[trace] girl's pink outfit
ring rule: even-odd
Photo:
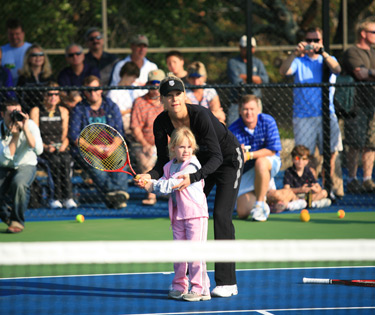
[[[204,183],[203,179],[190,185],[185,189],[181,191],[171,189],[182,180],[176,178],[180,175],[188,173],[194,173],[202,167],[195,155],[189,160],[179,165],[174,158],[163,167],[164,175],[157,181],[153,180],[154,190],[156,194],[171,194],[169,201],[169,212],[174,240],[187,240],[204,242],[207,240],[208,218],[208,211],[207,200],[203,191]],[[186,274],[188,268],[189,274],[191,290],[202,295],[209,295],[210,281],[207,274],[206,263],[202,261],[191,262],[175,263],[174,266],[175,275],[172,284],[173,290],[177,290],[187,294],[189,287],[189,280]]]

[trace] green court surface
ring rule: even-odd
[[[24,232],[15,235],[5,233],[6,225],[0,222],[1,242],[26,242],[49,241],[80,241],[103,240],[172,240],[172,233],[169,218],[157,218],[137,219],[127,218],[105,219],[86,219],[84,223],[76,223],[73,217],[71,220],[59,221],[41,221],[27,222]],[[259,240],[264,239],[340,239],[363,238],[375,238],[375,212],[347,212],[344,219],[339,219],[336,213],[316,213],[310,211],[311,218],[310,222],[300,222],[299,213],[277,214],[272,214],[267,222],[256,222],[234,219],[237,239]],[[213,220],[210,218],[208,239],[213,239]]]

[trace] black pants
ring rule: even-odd
[[[205,179],[205,194],[208,195],[216,183],[216,192],[213,215],[214,221],[214,236],[215,240],[235,239],[235,229],[232,221],[234,208],[236,203],[239,187],[243,169],[243,154],[241,148],[237,147],[232,157],[224,158],[224,162],[216,171]],[[236,279],[235,264],[234,262],[232,263],[215,263],[215,279],[216,285],[232,285],[237,283]]]

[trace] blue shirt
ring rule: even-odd
[[[90,75],[93,75],[99,78],[100,78],[100,73],[98,69],[86,63],[85,62],[83,70],[81,74],[77,76],[73,71],[71,67],[67,67],[62,70],[59,74],[58,79],[58,84],[61,86],[82,86],[83,84],[84,78]]]
[[[251,151],[257,151],[264,148],[275,151],[277,156],[281,156],[279,152],[282,148],[278,128],[275,119],[270,115],[262,113],[258,115],[258,120],[254,132],[251,132],[245,125],[241,117],[231,124],[228,129],[235,135],[241,144],[247,145],[251,145]]]
[[[322,89],[318,87],[307,87],[305,88],[294,88],[293,94],[294,96],[293,113],[293,117],[301,118],[322,116]],[[294,83],[322,83],[323,75],[323,58],[320,54],[317,59],[312,59],[307,55],[294,59],[291,65],[292,74],[294,77]],[[333,101],[334,91],[334,87],[330,87],[329,90],[330,114],[335,113]],[[331,73],[329,80],[330,83],[336,83],[336,74]],[[337,60],[332,55],[331,57]]]

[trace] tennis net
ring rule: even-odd
[[[125,242],[121,241],[10,243],[0,243],[0,308],[3,314],[227,314],[259,313],[263,314],[324,312],[331,314],[373,314],[375,310],[375,287],[302,283],[304,278],[354,280],[375,279],[375,240],[319,240],[209,241],[204,243],[181,241],[139,241]],[[191,302],[171,300],[166,298],[173,278],[173,262],[198,261],[207,261],[212,290],[215,285],[214,262],[236,262],[237,272],[238,295],[228,298],[213,298],[209,301]]]

